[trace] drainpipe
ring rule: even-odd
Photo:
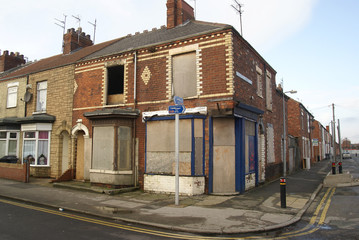
[[[137,51],[135,51],[134,54],[134,109],[136,106],[136,101],[137,101],[136,97],[137,97],[136,93],[137,77]]]
[[[26,117],[27,109],[27,102],[24,101],[25,104],[24,109],[24,117]],[[27,91],[27,87],[29,83],[29,75],[27,75],[26,86],[25,87],[25,91]]]
[[[133,152],[134,168],[134,186],[137,187],[138,173],[138,163],[136,160],[136,120],[135,118],[133,125]],[[134,111],[136,108],[136,104],[137,98],[136,100],[137,94],[136,96],[137,76],[137,51],[135,51],[134,54],[134,100]]]

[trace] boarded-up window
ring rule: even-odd
[[[175,121],[169,120],[164,120],[162,121],[151,121],[147,122],[147,141],[146,164],[146,173],[174,174],[175,154]],[[191,163],[192,141],[191,119],[187,119],[183,120],[180,120],[179,139],[179,149],[180,175],[191,175]]]
[[[94,127],[93,140],[93,159],[92,168],[94,169],[122,171],[123,170],[132,170],[132,132],[131,127],[123,126],[97,126]]]
[[[301,111],[301,129],[304,130],[304,112],[302,108]]]
[[[270,163],[274,163],[275,161],[274,143],[274,132],[273,125],[268,123],[267,128],[267,162]]]
[[[270,72],[267,72],[266,77],[266,106],[268,110],[272,110],[272,83],[271,76]]]
[[[263,97],[263,87],[262,74],[262,70],[257,66],[256,65],[257,79],[257,94],[259,97]]]
[[[195,150],[194,148],[195,154],[195,166],[191,166],[195,168],[194,171],[195,175],[201,175],[205,174],[203,172],[203,142],[203,120],[201,119],[194,119],[194,132]]]
[[[179,96],[183,98],[197,96],[196,61],[196,55],[194,51],[193,53],[189,53],[178,55],[172,56],[173,64],[172,62],[173,68],[173,96]]]
[[[114,170],[113,162],[114,160],[114,127],[112,126],[106,126],[102,127],[94,127],[93,140],[93,160],[92,167],[93,169],[110,170]]]
[[[120,126],[118,129],[118,162],[119,170],[131,170],[131,166],[132,150],[131,146],[132,146],[131,142],[132,136],[130,127]]]

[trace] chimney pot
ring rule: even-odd
[[[83,48],[88,46],[92,46],[93,44],[92,40],[90,39],[90,35],[86,35],[86,33],[82,32],[82,28],[79,27],[75,32],[75,28],[68,29],[66,35],[65,33],[63,37],[64,43],[63,50],[63,54],[67,54],[79,48]]]
[[[194,14],[194,10],[186,1],[182,0],[167,0],[167,5],[166,3],[167,9],[167,29],[170,29],[182,24],[188,20],[195,20]]]
[[[19,52],[13,53],[15,52],[11,52],[9,56],[9,50],[5,50],[4,52],[3,50],[3,55],[0,55],[0,72],[2,72],[16,67],[26,63],[26,62],[24,59],[23,55],[20,55]]]

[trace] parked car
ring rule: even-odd
[[[351,156],[349,152],[344,152],[342,155],[343,160],[344,159],[348,159],[352,157]]]

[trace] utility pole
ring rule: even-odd
[[[335,106],[333,102],[332,106],[333,116],[333,153],[334,151],[333,156],[334,167],[335,167],[336,161],[336,148],[335,144],[336,142],[336,136],[335,131],[336,133],[335,126]]]
[[[342,148],[341,138],[340,127],[340,121],[338,118],[338,132],[339,144],[340,156],[338,166],[339,175],[340,174],[342,173]]]
[[[232,5],[231,5],[236,11],[240,16],[240,23],[241,35],[243,38],[242,23],[242,15],[243,11],[242,8],[243,4],[241,4],[236,0],[234,0],[236,4],[236,6]]]
[[[333,175],[336,174],[336,145],[335,147],[336,143],[336,136],[335,131],[336,133],[335,122],[335,106],[333,102],[332,107],[333,116],[332,125],[333,142],[333,152],[332,169],[332,173]]]

